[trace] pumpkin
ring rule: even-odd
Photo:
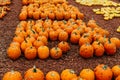
[[[62,55],[62,50],[58,47],[53,47],[50,51],[50,55],[53,59],[57,59],[61,57]]]
[[[66,28],[65,26],[65,31],[70,35],[73,30],[73,27],[71,26],[67,26]]]
[[[71,16],[68,11],[65,11],[64,14],[64,19],[66,20],[70,19]]]
[[[24,38],[18,35],[15,35],[15,37],[13,39],[14,42],[18,42],[20,45],[24,40]]]
[[[37,39],[38,40],[42,41],[46,46],[48,43],[48,41],[46,37],[44,36],[38,36]]]
[[[106,41],[104,45],[105,51],[107,54],[108,55],[114,55],[116,52],[116,47],[115,43],[111,42],[109,38],[107,42]]]
[[[103,55],[105,50],[104,51],[104,46],[98,41],[94,41],[92,44],[92,45],[94,49],[94,55],[98,57]]]
[[[26,20],[27,18],[27,11],[22,11],[19,15],[19,19],[22,20]]]
[[[112,80],[113,73],[112,72],[112,71],[109,66],[102,64],[101,64],[97,66],[96,67],[94,70],[95,75],[96,79],[97,80]]]
[[[34,67],[27,70],[24,75],[24,79],[27,80],[44,80],[44,73],[39,69],[35,67],[37,66],[34,66]]]
[[[80,47],[80,51],[79,52],[80,56],[82,56],[84,58],[88,58],[93,57],[94,50],[92,46],[93,45],[91,45],[88,43],[85,44]]]
[[[55,19],[55,13],[52,11],[50,11],[48,15],[49,18],[53,20]]]
[[[65,31],[61,31],[58,36],[59,41],[67,41],[68,39],[68,33]]]
[[[70,79],[74,78],[78,76],[76,75],[74,70],[70,69],[66,69],[62,71],[61,76],[61,80],[72,80]]]
[[[49,57],[49,48],[46,46],[40,46],[38,49],[38,57],[41,59],[45,59]]]
[[[60,80],[60,76],[58,72],[54,71],[49,71],[46,75],[46,80]]]
[[[28,3],[28,0],[22,0],[22,4],[25,5],[29,4]]]
[[[5,73],[3,76],[2,80],[23,80],[21,73],[17,71],[12,70],[10,71]]]
[[[57,41],[58,35],[57,31],[51,31],[50,30],[49,35],[50,40],[55,41],[56,39]]]
[[[35,58],[37,55],[37,51],[35,47],[31,46],[30,46],[26,48],[24,54],[26,58],[30,60]]]
[[[20,43],[16,42],[15,43],[14,41],[10,43],[10,46],[15,46],[20,47]]]
[[[87,26],[91,28],[95,28],[99,26],[97,25],[95,20],[91,19],[93,20],[89,20],[87,24]]]
[[[42,28],[42,31],[39,32],[39,36],[45,36],[48,40],[48,33],[49,32],[45,31],[46,30]]]
[[[113,37],[109,40],[112,42],[116,45],[117,49],[118,48],[120,47],[120,39],[115,37]]]
[[[66,53],[69,49],[70,51],[70,47],[68,43],[64,41],[61,41],[58,45],[58,47],[63,51],[61,52]]]
[[[34,41],[33,46],[37,49],[41,46],[42,46],[46,45],[40,40],[38,39]]]
[[[55,11],[55,15],[57,20],[62,20],[63,18],[63,12],[61,11],[57,11],[59,10]]]
[[[115,79],[116,80],[120,80],[120,75]]]
[[[21,50],[24,52],[27,47],[32,46],[32,44],[29,40],[28,42],[26,39],[21,43]]]
[[[89,35],[83,35],[79,40],[79,46],[83,46],[82,45],[87,43],[91,43],[91,41],[89,37]]]
[[[11,46],[7,49],[7,53],[8,57],[14,60],[19,58],[21,56],[21,52],[20,47],[16,46]]]
[[[87,80],[85,79],[84,79],[79,76],[71,79],[72,80]]]
[[[90,69],[83,69],[80,73],[80,77],[87,80],[95,80],[95,78],[94,71],[93,71]]]
[[[35,11],[33,13],[33,18],[37,20],[37,18],[38,20],[40,16],[39,9],[35,9]]]
[[[79,43],[80,35],[81,34],[79,34],[75,32],[71,34],[70,38],[70,42],[75,44]]]
[[[102,37],[101,37],[97,40],[104,45],[104,43],[108,41],[108,37],[107,39],[106,36]]]
[[[120,65],[116,65],[112,67],[112,70],[114,77],[118,77],[120,74]]]
[[[32,36],[28,35],[28,37],[26,37],[26,40],[31,42],[32,44],[35,40],[36,39]]]

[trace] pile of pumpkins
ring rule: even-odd
[[[20,58],[22,51],[27,59],[34,59],[38,56],[41,59],[45,59],[49,57],[50,56],[54,59],[59,59],[62,55],[63,53],[67,53],[70,49],[71,48],[68,42],[72,43],[73,44],[77,44],[80,46],[79,53],[83,58],[90,58],[94,56],[94,55],[98,57],[103,56],[104,52],[105,53],[108,55],[114,55],[119,47],[120,47],[120,39],[115,37],[109,38],[109,33],[107,30],[103,29],[98,25],[94,19],[89,20],[86,24],[82,19],[84,18],[84,15],[81,13],[79,12],[78,8],[72,6],[67,4],[66,2],[62,3],[55,4],[55,2],[53,3],[49,3],[42,2],[38,3],[34,3],[23,6],[23,7],[22,11],[19,16],[20,20],[26,20],[28,16],[31,18],[37,19],[38,20],[33,20],[21,21],[17,26],[13,40],[7,50],[8,57],[9,57],[14,60]],[[44,17],[40,16],[38,17],[34,17],[37,15],[33,15],[35,9],[39,7],[42,8],[43,11],[50,11],[48,10],[46,9],[50,9],[51,10],[59,4],[59,7],[54,9],[58,10],[58,11],[64,8],[64,10],[69,13],[69,8],[71,12],[75,10],[76,10],[76,13],[73,18],[73,14],[70,14],[69,17],[64,14],[58,16],[55,12],[54,14],[54,18],[48,15]],[[50,49],[48,46],[48,41],[59,41],[58,45],[57,45]],[[22,13],[24,8],[26,9],[27,15],[25,15],[25,14],[21,16]],[[32,14],[27,11],[28,10],[34,10],[32,11],[33,13]],[[29,8],[31,4],[33,9],[29,9]],[[82,14],[83,15],[78,16],[78,14]],[[65,10],[67,7],[68,11],[66,10]],[[65,6],[60,6],[60,5],[64,5]],[[54,0],[56,1],[58,0]]]
[[[0,19],[4,17],[7,13],[7,11],[11,10],[10,9],[7,5],[11,4],[11,0],[0,0]]]
[[[3,77],[2,80],[109,80],[115,79],[116,80],[120,80],[120,65],[116,65],[112,67],[112,70],[109,66],[102,64],[100,64],[96,66],[94,70],[93,72],[93,70],[89,68],[85,69],[82,69],[78,77],[77,75],[73,69],[66,69],[61,72],[61,74],[57,73],[59,72],[53,71],[49,71],[46,75],[45,77],[44,74],[40,69],[39,69],[34,66],[34,67],[27,70],[24,75],[24,79],[23,78],[20,72],[12,70],[10,72],[6,72]]]

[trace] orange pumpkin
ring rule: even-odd
[[[17,71],[12,70],[10,71],[5,73],[3,76],[2,80],[23,80],[21,73]]]
[[[45,59],[49,57],[49,48],[46,46],[40,46],[38,49],[38,57],[41,59]]]
[[[118,77],[120,74],[120,65],[116,65],[112,67],[112,70],[114,77]]]
[[[40,40],[38,39],[34,41],[33,46],[37,49],[41,46],[42,46],[46,45]]]
[[[46,37],[44,36],[38,36],[37,39],[38,40],[42,41],[46,46],[48,43],[48,41]]]
[[[28,4],[28,0],[22,0],[22,4],[27,5]]]
[[[71,79],[72,80],[87,80],[85,79],[84,79],[79,76]]]
[[[26,39],[21,43],[21,50],[24,52],[27,47],[32,46],[32,44],[29,40],[28,42]]]
[[[80,36],[81,35],[75,32],[73,33],[72,33],[70,37],[70,41],[71,43],[75,43],[75,44],[79,43]]]
[[[65,31],[61,31],[58,36],[59,41],[67,41],[68,39],[68,33]]]
[[[11,41],[10,46],[15,46],[20,47],[20,43],[16,42],[12,42]]]
[[[62,50],[58,47],[53,47],[50,51],[50,56],[55,59],[57,59],[61,57],[62,55]]]
[[[116,45],[117,49],[118,48],[120,47],[120,39],[115,37],[113,37],[109,40],[112,42]]]
[[[102,56],[103,55],[105,50],[104,51],[104,46],[98,41],[94,41],[92,44],[92,45],[94,49],[94,55],[100,57],[98,56]]]
[[[26,48],[24,54],[26,58],[30,60],[30,59],[34,59],[37,55],[37,51],[35,47],[31,46],[30,46]]]
[[[51,31],[50,30],[49,35],[50,40],[55,41],[56,39],[57,41],[58,35],[57,31]]]
[[[75,71],[71,69],[66,69],[62,71],[61,76],[61,80],[71,80],[72,78],[76,78],[77,76],[75,73]]]
[[[20,45],[24,40],[24,38],[18,35],[15,35],[15,37],[13,39],[14,42],[18,42]]]
[[[88,58],[93,57],[93,54],[94,50],[92,46],[93,45],[91,45],[88,43],[85,44],[80,47],[80,53],[79,51],[80,56],[82,56],[84,58]]]
[[[35,40],[36,39],[32,36],[28,35],[28,37],[26,37],[26,40],[31,42],[32,44]]]
[[[42,31],[39,32],[39,36],[45,36],[48,40],[48,33],[49,32],[45,31],[46,30],[42,28]]]
[[[49,71],[46,75],[46,80],[60,80],[60,76],[58,72],[54,71]]]
[[[120,80],[120,75],[115,79],[116,80]]]
[[[80,73],[80,77],[87,80],[95,80],[95,78],[94,71],[93,71],[90,69],[83,69]]]
[[[107,42],[106,41],[104,45],[105,51],[108,55],[114,55],[116,52],[116,47],[115,43],[111,42],[109,38]]]
[[[44,73],[39,69],[34,66],[34,67],[27,70],[24,75],[24,79],[27,80],[44,80]]]
[[[27,18],[27,11],[22,11],[19,15],[19,19],[22,20],[26,20]]]
[[[94,70],[94,71],[96,79],[97,80],[112,80],[112,79],[113,74],[112,71],[109,66],[102,64],[98,65]]]
[[[61,41],[58,45],[58,47],[63,51],[61,52],[66,53],[69,49],[70,51],[70,47],[68,43],[64,41]]]
[[[7,49],[7,53],[8,57],[14,60],[20,57],[21,56],[21,52],[20,47],[15,46],[11,46]]]

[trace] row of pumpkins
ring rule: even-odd
[[[34,21],[34,20],[25,21],[21,21],[17,26],[13,40],[10,45],[8,49],[7,48],[7,53],[10,58],[15,60],[16,59],[20,57],[21,53],[22,52],[23,52],[26,58],[29,59],[35,59],[37,55],[41,59],[45,59],[49,57],[49,54],[52,58],[57,59],[59,59],[62,55],[63,53],[67,53],[70,49],[71,48],[69,42],[73,44],[77,44],[80,46],[79,53],[81,57],[88,58],[93,57],[93,55],[98,56],[96,57],[102,56],[106,51],[107,55],[114,55],[119,47],[120,47],[120,42],[119,38],[114,37],[110,38],[108,38],[109,36],[109,32],[104,29],[103,29],[98,25],[96,24],[95,20],[89,20],[87,24],[80,19],[75,20],[73,19],[69,19],[68,21],[64,20],[56,21],[46,18],[47,19],[43,20],[42,19]],[[57,45],[50,49],[48,46],[48,40],[54,41],[58,40],[59,41]]]
[[[53,71],[49,71],[46,75],[45,77],[44,74],[40,69],[39,69],[34,66],[34,67],[27,70],[24,75],[24,79],[22,77],[21,73],[17,71],[11,70],[13,71],[7,72],[5,73],[2,80],[108,80],[112,80],[113,77],[115,80],[120,80],[120,65],[116,65],[112,67],[112,69],[108,66],[103,64],[99,64],[94,70],[93,72],[93,70],[88,68],[89,69],[82,69],[82,70],[79,75],[78,77],[77,75],[73,69],[66,69],[61,72],[61,74],[57,73],[59,72]]]

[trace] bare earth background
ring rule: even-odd
[[[109,56],[105,55],[102,57],[95,57],[88,59],[83,59],[83,58],[79,56],[79,47],[78,45],[74,45],[70,44],[71,48],[71,50],[67,53],[69,54],[65,54],[58,60],[56,60],[49,58],[45,60],[41,60],[37,58],[33,60],[30,60],[30,61],[26,59],[22,56],[17,60],[14,61],[8,58],[6,54],[6,50],[8,47],[13,38],[16,26],[19,22],[18,16],[22,7],[21,0],[12,0],[12,4],[10,5],[11,11],[1,20],[0,21],[0,80],[1,80],[4,73],[11,70],[12,69],[20,71],[22,74],[23,75],[25,71],[29,68],[30,68],[34,65],[35,65],[42,70],[45,74],[49,71],[52,70],[57,70],[60,74],[62,70],[67,68],[71,68],[75,70],[78,75],[80,71],[80,70],[84,68],[89,68],[93,69],[99,64],[103,63],[109,65],[111,68],[113,65],[120,64],[120,49],[118,49],[116,54],[113,56]],[[111,34],[111,38],[112,36],[120,38],[120,33],[117,33],[116,30],[117,28],[120,24],[120,18],[115,18],[111,20],[107,21],[104,20],[102,15],[97,15],[91,11],[93,10],[91,9],[100,7],[102,6],[95,6],[91,7],[81,6],[73,1],[74,0],[68,0],[70,4],[74,5],[80,9],[80,11],[84,13],[85,15],[85,20],[86,22],[93,17],[100,25],[102,27],[105,29],[107,29]],[[52,42],[48,44],[50,48],[56,45],[58,43],[56,42]],[[119,2],[119,0],[115,0],[113,1]]]

